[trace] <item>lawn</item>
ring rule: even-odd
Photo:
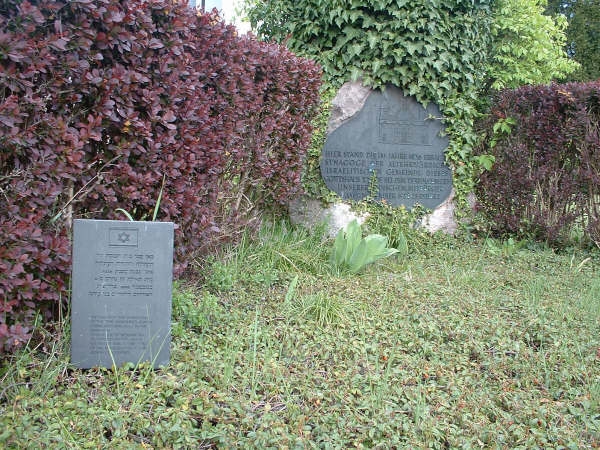
[[[319,235],[279,225],[264,228],[256,240],[247,239],[216,258],[198,261],[203,281],[179,283],[174,288],[171,365],[156,371],[144,365],[105,369],[80,370],[69,366],[69,320],[59,322],[52,333],[39,331],[29,348],[4,361],[0,373],[0,448],[11,448],[403,448],[600,448],[600,254],[575,250],[558,253],[542,247],[529,248],[489,241],[469,243],[442,237],[409,240],[409,255],[381,260],[357,275],[336,275],[327,264],[332,243]]]

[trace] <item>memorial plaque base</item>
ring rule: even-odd
[[[168,364],[170,355],[170,328],[172,289],[173,240],[173,224],[162,222],[134,222],[91,220],[75,220],[73,226],[73,250],[71,328],[71,360],[74,365],[81,368],[102,367],[149,361],[156,367]]]
[[[341,110],[343,121],[333,115],[330,122],[329,131],[322,153],[321,164],[321,174],[327,186],[345,200],[361,200],[371,194],[370,185],[377,185],[377,199],[385,201],[395,206],[403,205],[409,209],[418,204],[433,210],[449,197],[452,187],[452,172],[445,163],[445,151],[448,145],[439,109],[431,104],[425,108],[412,97],[406,97],[398,87],[388,86],[382,91],[372,91],[365,100],[364,89],[342,89],[334,101],[334,111]],[[361,109],[352,116],[348,107],[335,107],[336,103],[358,105]],[[351,96],[343,99],[339,96]]]

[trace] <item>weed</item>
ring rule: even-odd
[[[581,306],[586,313],[586,315],[590,320],[595,321],[600,320],[600,278],[595,278],[583,292],[581,299],[582,304]]]
[[[258,347],[257,349],[259,330],[258,332],[259,319],[259,312],[258,307],[255,311],[253,326],[252,338],[251,357],[251,389],[252,397],[254,398],[256,394],[258,380],[257,377],[257,373],[258,369],[257,364],[257,359]]]
[[[221,261],[215,261],[210,268],[210,272],[206,280],[207,287],[214,292],[225,292],[229,291],[233,288],[238,276],[236,265],[226,263]]]
[[[399,232],[398,235],[395,248],[398,250],[398,256],[402,257],[407,256],[409,252],[409,248],[408,241],[404,232]]]
[[[284,303],[286,306],[291,304],[291,302],[294,297],[298,283],[298,276],[296,275],[292,280],[289,285],[286,293]]]
[[[427,210],[419,205],[415,205],[410,211],[406,210],[403,206],[394,206],[383,200],[377,201],[370,197],[365,200],[356,204],[355,209],[360,212],[365,212],[369,214],[365,225],[366,233],[378,234],[388,237],[388,246],[402,250],[403,240],[414,242],[426,240],[426,232],[416,226],[426,214]]]
[[[495,255],[500,255],[506,258],[508,258],[514,255],[525,247],[528,241],[520,240],[522,241],[517,241],[511,237],[505,240],[500,242],[494,239],[490,238],[486,238],[484,242],[488,251]]]
[[[348,305],[338,296],[322,292],[319,293],[299,296],[296,300],[291,303],[288,308],[288,313],[297,319],[309,319],[320,328],[324,328],[331,325],[341,323],[348,320]]]
[[[373,234],[367,236],[363,238],[361,227],[355,219],[345,229],[338,231],[330,257],[330,261],[338,273],[345,271],[352,273],[356,273],[363,269],[366,265],[370,264],[380,259],[388,257],[398,253],[397,249],[387,247],[387,238],[381,235]]]
[[[223,312],[219,302],[219,298],[208,292],[197,292],[189,288],[185,289],[179,284],[175,284],[173,295],[173,316],[177,327],[173,327],[173,334],[181,334],[181,327],[199,332],[204,331],[219,319]]]
[[[151,221],[156,221],[160,207],[161,202],[165,185],[166,177],[164,174],[163,176],[162,184],[154,207]],[[115,211],[123,214],[130,222],[135,220],[133,216],[138,212],[134,209],[131,214],[126,210],[122,208],[116,208]],[[147,214],[143,214],[140,220],[144,221],[147,217]]]
[[[255,236],[248,234],[243,235],[238,245],[226,248],[221,257],[203,264],[202,270],[206,275],[207,286],[214,292],[226,292],[232,289],[238,283],[259,285],[267,288],[282,282],[286,277],[281,275],[287,273],[306,273],[317,275],[327,270],[327,247],[325,243],[325,229],[322,227],[312,231],[302,228],[295,228],[285,221],[264,223]]]

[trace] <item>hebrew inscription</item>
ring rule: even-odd
[[[127,254],[115,253],[97,253],[95,256],[94,270],[95,272],[93,289],[87,292],[90,297],[115,297],[119,296],[140,297],[152,297],[153,293],[154,271],[154,259],[155,255],[152,253],[131,253]]]
[[[329,134],[322,153],[321,172],[327,186],[345,199],[360,200],[370,194],[368,185],[376,185],[378,198],[396,206],[404,205],[409,209],[418,203],[433,210],[449,196],[452,186],[452,175],[450,169],[446,166],[444,152],[448,145],[448,139],[444,136],[440,112],[434,104],[425,108],[413,98],[404,96],[398,88],[389,85],[384,92],[375,91],[370,94],[363,108],[352,118]]]

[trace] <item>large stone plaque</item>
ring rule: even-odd
[[[444,153],[448,145],[448,138],[443,135],[443,126],[439,109],[431,103],[426,109],[412,97],[406,97],[401,90],[389,85],[384,91],[373,91],[368,97],[362,109],[350,119],[329,134],[322,153],[321,172],[328,188],[337,193],[344,199],[361,200],[369,194],[369,183],[375,173],[378,183],[378,198],[396,206],[403,205],[410,209],[417,203],[433,210],[448,198],[452,188],[452,174],[445,162]]]
[[[151,361],[155,367],[168,364],[170,356],[170,331],[172,288],[173,244],[173,223],[159,222],[136,222],[93,220],[75,220],[73,226],[73,251],[71,323],[71,359],[73,364],[80,368],[105,367],[131,362]]]

